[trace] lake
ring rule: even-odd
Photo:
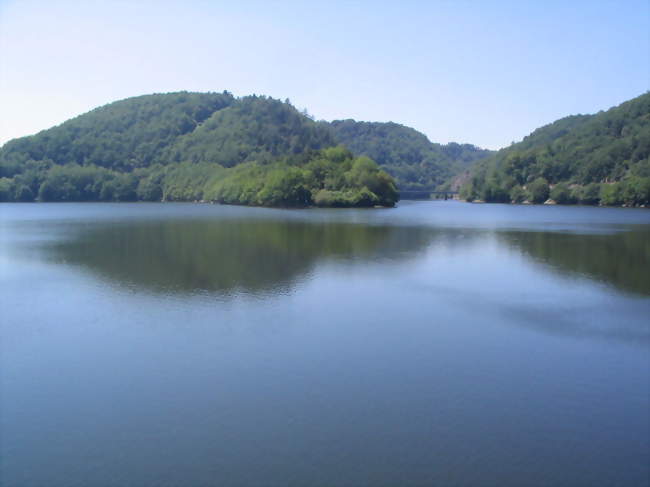
[[[0,204],[0,484],[8,486],[341,486],[345,485],[570,486],[648,485],[650,472],[650,210],[636,209],[465,204],[458,202],[402,202],[395,210],[287,210],[192,204]]]

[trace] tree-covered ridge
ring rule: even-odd
[[[236,99],[229,93],[180,93],[146,95],[118,101],[98,108],[35,135],[12,140],[5,144],[0,151],[0,176],[11,177],[34,163],[65,165],[99,166],[119,171],[130,171],[136,168],[146,167],[155,162],[161,162],[161,153],[180,136],[191,132],[215,112],[234,103]]]
[[[582,115],[566,117],[535,131],[518,143],[504,149],[474,167],[471,180],[462,189],[461,194],[468,199],[479,199],[490,202],[544,202],[549,197],[559,203],[573,203],[619,205],[647,205],[650,200],[650,92],[608,110],[594,115]]]
[[[432,143],[425,135],[412,128],[391,122],[386,123],[372,122],[358,122],[354,120],[337,120],[330,123],[336,139],[357,154],[368,156],[377,162],[382,168],[395,177],[401,190],[432,190],[476,161],[491,154],[491,151],[481,149],[469,144],[452,143],[445,145]]]
[[[213,162],[228,168],[244,162],[255,161],[261,163],[268,163],[281,157],[295,155],[336,145],[335,141],[329,128],[315,122],[298,111],[289,103],[265,97],[250,96],[239,99],[228,107],[215,113],[195,130],[181,137],[170,147],[166,150],[160,160],[163,164],[173,162]]]

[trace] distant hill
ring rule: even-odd
[[[336,120],[331,123],[337,141],[345,145],[356,154],[365,155],[376,161],[383,169],[396,178],[400,190],[433,190],[453,176],[461,172],[475,162],[494,153],[469,144],[452,143],[445,145],[430,142],[426,136],[412,128],[395,123],[363,122],[352,120]]]
[[[543,202],[549,197],[559,203],[574,203],[616,205],[647,205],[650,197],[650,92],[608,110],[592,115],[579,115],[566,117],[536,130],[519,142],[499,151],[492,156],[478,163],[472,170],[471,178],[462,189],[462,195],[469,199],[479,199],[490,202]]]

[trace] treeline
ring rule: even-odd
[[[592,183],[583,185],[560,183],[551,186],[545,178],[538,178],[525,186],[515,185],[509,188],[492,181],[482,185],[478,191],[473,184],[466,185],[461,188],[460,197],[468,201],[480,200],[485,202],[508,203],[531,203],[540,204],[549,201],[559,204],[573,204],[615,206],[646,206],[650,201],[650,177],[630,176],[619,182],[603,183]]]
[[[445,145],[433,143],[423,134],[412,128],[395,123],[363,122],[352,120],[335,120],[331,124],[336,140],[348,147],[356,154],[365,155],[373,159],[385,170],[395,178],[400,189],[412,191],[425,190],[434,190],[450,178],[461,172],[475,162],[490,155],[492,151],[481,149],[473,145],[452,143]]]
[[[82,166],[77,164],[57,165],[51,162],[29,163],[25,171],[10,178],[0,178],[0,201],[192,201],[203,200],[231,204],[270,206],[301,207],[313,205],[342,207],[361,206],[393,206],[399,200],[394,180],[367,157],[355,157],[344,147],[332,147],[304,155],[300,158],[288,158],[267,164],[255,162],[244,163],[231,168],[208,162],[186,162],[170,165],[158,164],[124,173],[97,166]]]
[[[500,151],[492,157],[478,163],[472,170],[472,177],[461,189],[461,197],[470,200],[480,200],[488,202],[523,202],[542,203],[549,199],[562,204],[578,203],[582,204],[627,205],[641,206],[650,204],[650,94],[645,94],[611,109],[594,115],[581,115],[564,118],[537,130],[520,142]]]

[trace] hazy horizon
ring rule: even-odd
[[[146,94],[182,91],[229,91],[238,96],[255,94],[290,100],[298,109],[307,109],[317,120],[349,119],[400,123],[424,133],[433,143],[459,142],[495,150],[517,141],[539,127],[569,115],[597,113],[650,90],[650,5],[642,0],[619,5],[609,2],[563,4],[555,1],[539,5],[505,1],[478,4],[474,2],[407,2],[399,6],[381,2],[338,2],[307,4],[296,2],[249,2],[241,3],[117,1],[82,4],[72,2],[4,1],[0,3],[0,104],[3,108],[0,145],[13,138],[31,135],[113,101]]]

